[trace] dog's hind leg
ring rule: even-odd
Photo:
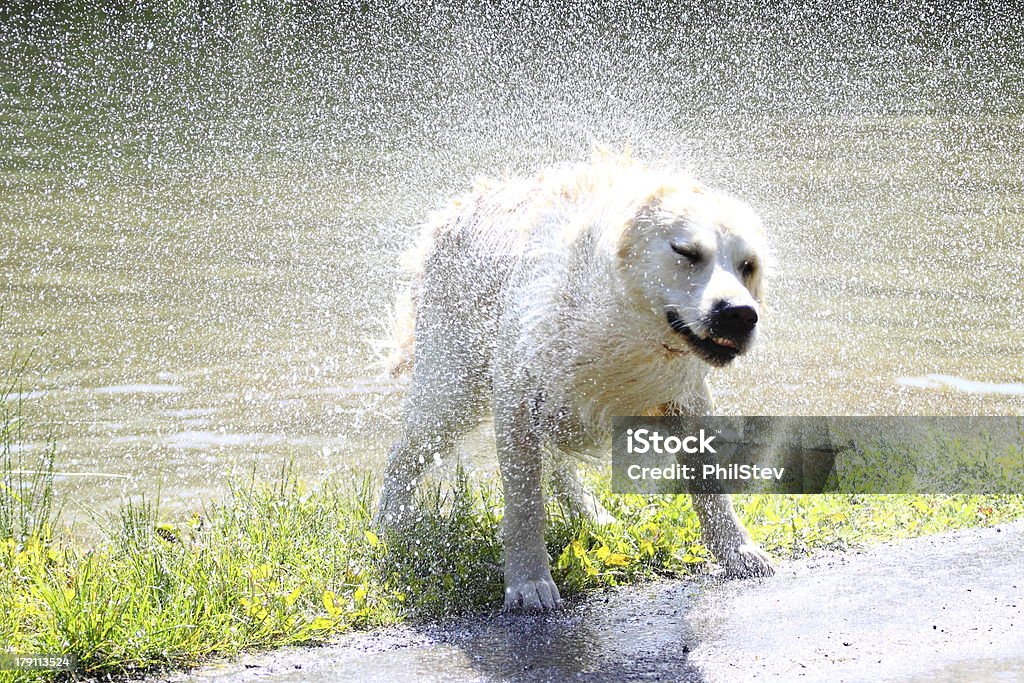
[[[377,515],[378,524],[387,527],[398,526],[409,519],[413,511],[413,499],[416,487],[427,468],[442,461],[452,450],[458,439],[478,425],[486,407],[485,383],[470,375],[472,370],[461,364],[456,357],[450,356],[445,364],[416,370],[404,415],[402,435],[389,452]],[[417,356],[418,367],[423,356]]]
[[[464,303],[447,283],[434,281],[428,285],[416,322],[416,345],[412,381],[404,411],[402,434],[389,453],[376,520],[383,527],[395,527],[412,518],[415,489],[425,470],[451,452],[458,439],[478,425],[487,408],[490,383],[490,351],[484,331],[475,324],[468,324],[453,314],[463,310]]]
[[[560,503],[574,515],[588,519],[596,525],[604,525],[612,523],[616,520],[604,507],[594,494],[584,485],[580,479],[577,466],[571,455],[555,452],[551,456],[552,468],[551,481],[554,492]]]

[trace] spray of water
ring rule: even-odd
[[[401,388],[377,377],[372,348],[399,282],[397,258],[427,213],[482,174],[525,173],[557,161],[586,159],[594,142],[632,147],[639,157],[670,160],[749,200],[765,215],[780,269],[768,295],[772,308],[762,349],[717,381],[724,410],[751,413],[1021,412],[1017,394],[942,391],[898,379],[942,374],[1002,386],[1023,381],[1021,178],[1024,39],[1014,10],[823,2],[773,9],[719,1],[697,9],[535,2],[442,7],[435,3],[157,4],[115,10],[100,1],[45,6],[0,8],[0,232],[0,293],[10,321],[3,345],[39,348],[37,410],[59,429],[66,467],[133,476],[79,485],[82,497],[95,502],[162,481],[165,494],[221,484],[230,462],[296,457],[310,476],[378,462],[392,434]]]

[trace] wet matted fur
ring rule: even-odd
[[[413,372],[400,439],[390,453],[377,519],[384,525],[398,525],[411,513],[414,488],[426,465],[450,452],[456,441],[492,411],[506,507],[504,532],[506,608],[551,609],[560,602],[544,544],[544,508],[541,475],[544,451],[568,456],[554,458],[553,481],[570,506],[602,523],[609,518],[597,500],[579,484],[572,455],[606,449],[613,415],[672,414],[705,415],[713,410],[705,375],[749,349],[756,335],[769,253],[760,219],[746,203],[701,185],[686,173],[648,166],[627,157],[599,154],[589,163],[563,166],[526,178],[482,183],[430,219],[417,246],[407,255],[412,282],[397,306],[389,364],[392,373]],[[693,495],[705,542],[730,574],[743,576],[771,574],[771,564],[738,521],[727,495]]]

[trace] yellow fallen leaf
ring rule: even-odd
[[[323,593],[322,598],[323,605],[330,616],[335,617],[341,614],[341,610],[337,606],[335,601],[336,595],[334,592],[328,590]]]
[[[631,558],[625,554],[615,553],[610,553],[604,560],[605,566],[627,566],[631,563]]]

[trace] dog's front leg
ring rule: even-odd
[[[715,493],[693,493],[692,498],[694,507],[700,521],[702,538],[705,544],[712,552],[718,561],[725,569],[728,576],[735,577],[770,576],[774,573],[769,557],[751,538],[734,511],[730,498],[727,494]]]
[[[551,576],[550,565],[544,538],[545,514],[542,486],[542,456],[539,439],[530,416],[529,408],[525,401],[510,397],[507,402],[495,400],[495,432],[505,503],[503,538],[505,554],[505,610],[547,611],[558,607],[561,601],[558,590]]]
[[[585,486],[581,480],[575,463],[570,455],[563,453],[555,453],[551,459],[552,468],[551,475],[552,484],[556,494],[563,505],[574,515],[588,519],[592,523],[598,525],[605,525],[613,523],[615,519],[604,507],[594,493]]]
[[[729,495],[721,492],[721,487],[714,482],[690,482],[690,488],[693,505],[700,523],[702,540],[731,577],[769,576],[775,573],[769,557],[752,539],[735,512]],[[713,402],[706,382],[702,381],[693,393],[682,400],[660,407],[659,414],[675,416],[697,416],[708,415],[713,412]]]

